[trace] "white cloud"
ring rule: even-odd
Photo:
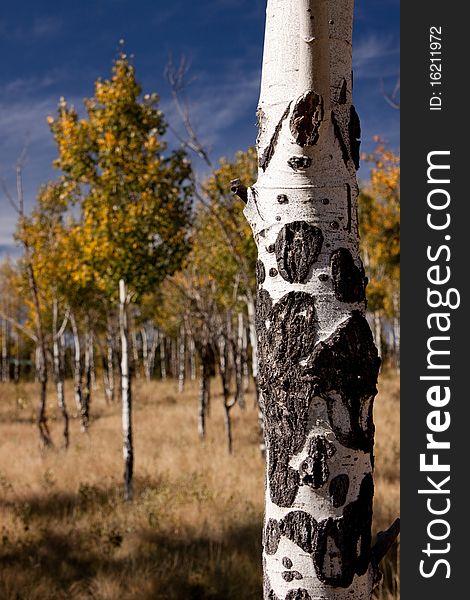
[[[367,79],[384,78],[398,73],[399,65],[399,45],[397,40],[391,36],[385,36],[379,37],[375,34],[371,34],[366,37],[359,39],[353,47],[353,66],[355,79]]]
[[[31,30],[31,34],[37,39],[49,38],[54,36],[58,34],[62,30],[63,23],[62,19],[56,16],[41,16],[34,19]]]

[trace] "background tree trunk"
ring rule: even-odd
[[[132,500],[133,492],[133,464],[134,460],[132,426],[132,406],[131,383],[129,364],[129,338],[127,308],[127,293],[125,281],[121,279],[119,283],[119,321],[121,344],[121,383],[122,405],[123,450],[124,466],[124,497],[126,501]]]
[[[235,366],[236,390],[236,401],[243,411],[246,407],[244,395],[243,378],[244,352],[243,340],[244,328],[243,313],[238,313],[237,322],[238,328],[237,333],[236,344],[234,344]]]
[[[167,379],[166,358],[165,337],[161,331],[159,337],[160,360],[161,379],[164,381]]]
[[[58,304],[57,299],[54,299],[53,304],[53,321],[52,328],[53,350],[53,365],[54,379],[56,387],[58,406],[63,418],[63,444],[65,449],[67,449],[69,445],[69,417],[65,401],[64,386],[64,375],[61,348],[60,350],[62,336],[58,330]]]
[[[84,360],[84,365],[85,383],[82,394],[82,425],[86,431],[89,427],[89,413],[91,397],[92,383],[93,350],[93,342],[88,315],[85,320],[85,337]]]
[[[208,392],[209,378],[207,372],[207,366],[203,360],[201,360],[200,371],[200,378],[199,401],[198,424],[198,430],[200,438],[204,438],[206,433],[206,412]]]
[[[114,361],[113,338],[111,326],[108,322],[106,336],[106,356],[105,363],[103,366],[103,371],[105,394],[107,402],[109,403],[114,401]]]
[[[267,480],[263,551],[265,600],[347,600],[369,600],[376,575],[371,553],[373,435],[372,406],[380,361],[365,316],[365,275],[359,255],[357,212],[357,185],[355,175],[359,154],[359,122],[352,103],[351,49],[353,1],[345,0],[268,0],[261,94],[258,112],[259,130],[258,145],[259,167],[258,182],[249,190],[245,214],[252,227],[258,250],[257,276],[258,287],[256,323],[258,338],[260,399],[262,404],[267,460]]]
[[[185,375],[185,328],[181,326],[180,335],[177,341],[178,349],[178,390],[180,394],[184,391]]]
[[[73,362],[74,384],[74,397],[77,411],[80,417],[81,431],[86,433],[87,429],[87,424],[83,417],[82,379],[81,345],[77,324],[74,314],[71,311],[70,316],[70,323],[72,328],[72,332],[74,345],[74,358]]]
[[[6,319],[2,319],[2,349],[1,376],[1,382],[10,382],[10,368],[9,345],[9,325]]]

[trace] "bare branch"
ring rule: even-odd
[[[5,181],[3,178],[0,178],[0,185],[4,194],[7,199],[9,203],[15,211],[16,213],[20,215],[20,211],[18,206],[10,193]]]
[[[36,343],[38,342],[38,337],[31,331],[25,327],[20,323],[11,317],[0,311],[0,318],[8,322]]]
[[[56,339],[60,339],[64,332],[69,319],[70,313],[70,307],[67,307],[66,310],[63,322],[56,335]]]
[[[400,78],[398,78],[395,85],[394,89],[390,95],[385,92],[384,83],[382,78],[380,81],[381,93],[388,104],[394,109],[399,110],[400,108],[400,103],[395,99],[398,97],[400,90]]]
[[[173,100],[177,111],[185,128],[188,138],[181,143],[194,152],[210,167],[212,167],[212,161],[210,160],[209,153],[200,140],[191,122],[188,104],[184,97],[184,91],[196,78],[188,79],[188,73],[191,66],[184,55],[180,58],[179,66],[174,66],[171,54],[164,72],[170,87]],[[183,138],[172,129],[179,141]]]

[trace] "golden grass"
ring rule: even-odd
[[[264,486],[264,465],[259,453],[257,416],[252,393],[247,399],[247,411],[233,410],[234,455],[226,453],[220,396],[213,396],[206,441],[200,443],[197,432],[197,386],[194,381],[179,395],[175,382],[136,383],[135,388],[135,499],[131,505],[123,502],[119,403],[107,407],[100,392],[93,398],[91,432],[87,435],[80,433],[76,417],[71,423],[71,447],[66,453],[61,448],[61,426],[51,389],[50,400],[51,429],[57,448],[41,451],[34,423],[35,384],[0,384],[0,599],[5,600],[54,600],[71,599],[122,600],[252,600],[261,598],[260,544]],[[375,530],[386,528],[398,513],[398,423],[398,378],[388,372],[382,376],[375,414],[377,428]],[[377,597],[387,600],[398,598],[396,552],[385,564],[385,583]],[[68,408],[73,412],[71,387],[67,387]]]

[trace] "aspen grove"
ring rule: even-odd
[[[159,95],[142,90],[133,61],[120,46],[108,77],[96,79],[92,94],[77,108],[62,97],[47,121],[55,144],[57,177],[41,186],[31,209],[24,197],[23,180],[29,176],[25,152],[17,161],[15,194],[3,186],[4,196],[16,210],[17,257],[0,262],[0,427],[17,427],[32,460],[42,469],[41,498],[29,482],[16,499],[13,479],[0,468],[1,509],[12,513],[2,530],[0,596],[36,598],[196,598],[240,600],[261,596],[261,570],[264,600],[370,600],[381,579],[380,563],[396,541],[400,529],[395,506],[384,509],[378,533],[374,523],[374,399],[382,377],[395,381],[399,365],[399,176],[399,157],[377,136],[375,152],[360,157],[361,124],[353,104],[352,59],[353,0],[267,0],[256,145],[213,162],[179,103],[188,133],[187,141],[162,112]],[[265,469],[265,498],[246,487],[246,515],[256,514],[254,549],[257,568],[240,561],[243,530],[244,509],[231,504],[258,470]],[[67,566],[45,565],[36,535],[45,535],[44,515],[66,515],[67,532],[61,547],[76,543],[71,561],[68,549],[53,554]],[[147,593],[138,585],[134,596],[127,587],[149,547],[154,558],[143,569],[160,581]],[[24,551],[26,564],[39,566],[31,577],[38,594],[28,587],[29,576],[10,586],[9,569]],[[94,460],[113,465],[94,488],[80,479]],[[100,588],[93,578],[109,573],[113,559],[124,570],[119,585]],[[47,595],[35,579],[49,568],[64,580]],[[84,544],[74,528],[88,508],[105,507],[91,517]],[[94,556],[106,555],[102,568],[80,553],[97,540]],[[366,181],[356,182],[359,158],[370,163]],[[73,491],[51,472],[73,472]],[[186,527],[190,511],[200,512],[201,529]],[[384,590],[391,593],[396,577],[386,566]],[[164,436],[176,437],[169,455],[161,456]],[[202,176],[192,152],[206,161]],[[194,474],[206,460],[208,478]],[[212,521],[205,508],[222,507]],[[200,558],[208,534],[208,556]],[[180,519],[170,514],[180,504]],[[244,590],[244,578],[255,582]],[[194,506],[180,500],[185,493]],[[231,573],[225,586],[223,569]]]

